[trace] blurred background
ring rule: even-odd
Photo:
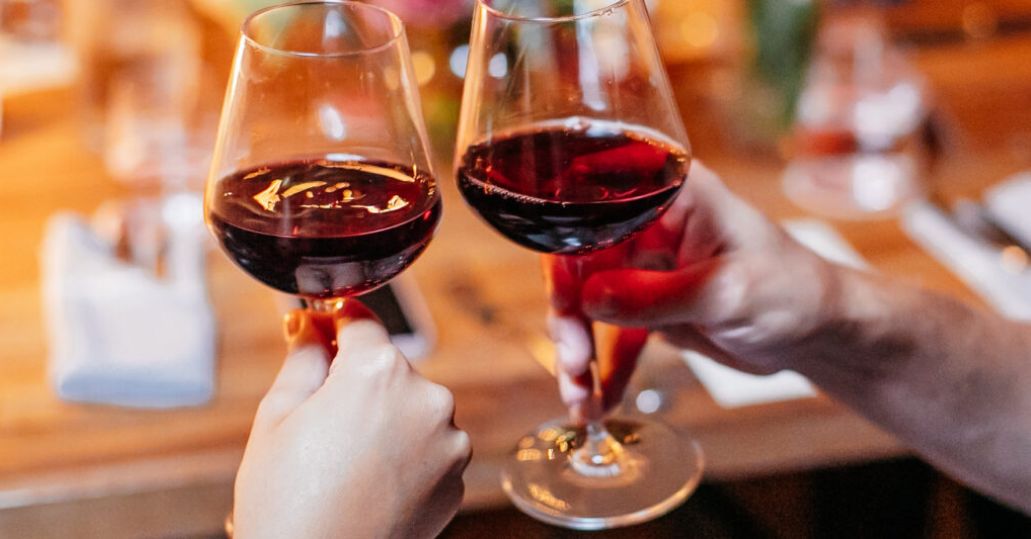
[[[231,485],[255,408],[284,355],[278,323],[285,302],[232,267],[207,239],[199,202],[240,23],[250,11],[275,3],[262,0],[0,0],[0,229],[0,537],[218,537],[232,502]],[[696,156],[715,168],[738,193],[792,227],[810,247],[828,256],[902,277],[1021,319],[1031,318],[1031,292],[1025,274],[1031,223],[1021,220],[1025,201],[999,194],[1028,180],[1031,158],[1031,4],[1025,0],[647,0],[654,28]],[[796,378],[755,379],[717,370],[657,342],[650,345],[623,406],[634,413],[653,414],[699,438],[709,460],[705,484],[680,510],[643,527],[590,535],[622,537],[1031,537],[1031,522],[936,473],[884,433]],[[467,473],[466,507],[444,537],[567,537],[575,534],[536,523],[509,507],[496,480],[500,460],[524,429],[563,411],[547,367],[552,354],[542,334],[545,299],[535,256],[500,239],[464,208],[451,177],[453,144],[466,62],[472,0],[368,0],[397,12],[405,22],[445,203],[445,217],[434,242],[393,298],[384,299],[400,333],[422,333],[416,368],[456,392],[459,425],[470,431],[477,454]]]

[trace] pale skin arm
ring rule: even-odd
[[[936,466],[961,481],[1012,506],[1031,513],[1031,328],[957,301],[883,276],[851,270],[828,263],[798,245],[765,217],[729,192],[711,171],[696,165],[683,193],[659,226],[672,238],[664,247],[648,242],[647,258],[665,255],[673,271],[619,270],[596,273],[583,284],[583,309],[591,318],[625,326],[645,326],[682,347],[695,349],[729,365],[753,372],[800,371],[831,395],[888,430]],[[567,349],[583,339],[572,329],[554,335]]]
[[[1029,328],[954,300],[882,278],[839,270],[842,286],[838,319],[812,338],[812,343],[789,358],[790,367],[807,375],[822,388],[893,433],[941,469],[970,486],[1031,514],[1031,332]]]

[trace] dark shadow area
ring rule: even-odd
[[[683,537],[736,539],[911,538],[971,537],[980,539],[1031,537],[1031,518],[1001,506],[958,485],[917,459],[902,459],[859,465],[736,481],[704,484],[685,504],[664,517],[640,526],[600,532],[574,532],[540,523],[510,507],[484,512],[459,515],[440,537],[447,539],[488,538],[493,539],[614,538],[679,538]]]

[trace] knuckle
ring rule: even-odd
[[[455,447],[456,461],[460,466],[458,472],[461,473],[472,458],[473,450],[470,437],[467,432],[460,430],[455,433]]]
[[[454,397],[450,390],[445,387],[438,384],[431,384],[429,401],[437,420],[446,422],[450,422],[453,417],[456,408]]]
[[[266,423],[278,421],[290,411],[290,405],[291,399],[281,391],[276,390],[272,390],[263,397],[259,403],[255,416],[255,422]]]
[[[366,374],[374,377],[389,376],[394,374],[403,369],[407,362],[398,349],[392,345],[384,344],[372,348],[367,351],[366,356],[360,360],[364,367]]]
[[[710,302],[707,309],[711,314],[710,321],[720,325],[726,322],[736,322],[747,316],[749,299],[752,295],[754,286],[751,271],[747,264],[739,263],[735,260],[729,260],[721,269],[712,285],[714,293],[710,295]]]

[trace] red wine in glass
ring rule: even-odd
[[[262,282],[281,291],[310,298],[333,298],[353,296],[373,289],[385,283],[411,264],[426,247],[439,220],[441,205],[434,178],[428,173],[393,163],[374,161],[336,161],[324,159],[310,159],[262,166],[229,174],[218,183],[209,205],[208,220],[223,249],[236,264]]]
[[[675,198],[687,174],[689,163],[687,152],[644,130],[635,130],[614,122],[575,119],[568,122],[543,124],[512,132],[468,148],[458,167],[458,185],[465,199],[492,226],[513,241],[540,252],[562,254],[581,254],[609,247],[623,241],[655,220]]]

